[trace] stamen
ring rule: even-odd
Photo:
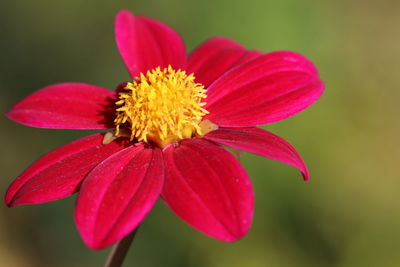
[[[130,133],[125,129],[120,129],[120,130],[117,136],[116,132],[116,129],[114,129],[110,131],[105,133],[103,138],[102,143],[103,144],[105,145],[110,143],[120,137],[130,137]]]
[[[122,129],[130,129],[130,140],[136,139],[138,141],[157,143],[160,147],[164,147],[169,144],[185,138],[190,138],[194,136],[201,136],[210,130],[201,127],[202,117],[209,112],[202,107],[207,104],[201,101],[207,97],[203,84],[195,83],[193,74],[187,75],[185,71],[172,69],[171,65],[167,68],[161,69],[159,67],[150,71],[145,74],[141,73],[132,83],[127,83],[123,91],[119,93],[119,99],[115,104],[119,106],[116,110],[116,117],[114,121],[116,128],[115,136],[120,136]]]

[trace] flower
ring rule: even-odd
[[[323,84],[319,79],[316,68],[308,59],[296,53],[288,51],[265,53],[250,51],[234,41],[219,37],[209,39],[187,56],[180,36],[166,25],[151,18],[135,16],[128,11],[121,11],[117,14],[115,29],[117,46],[133,81],[120,84],[115,91],[83,83],[60,83],[40,89],[16,104],[6,115],[12,120],[31,127],[65,129],[112,129],[105,133],[98,133],[77,140],[59,148],[42,157],[25,170],[9,187],[5,199],[8,206],[40,203],[57,200],[78,192],[74,218],[78,229],[85,243],[92,249],[102,249],[120,240],[138,226],[160,196],[177,215],[199,231],[222,241],[235,241],[247,234],[252,221],[254,206],[254,194],[249,178],[240,163],[225,147],[250,152],[291,165],[300,170],[305,180],[309,180],[309,173],[301,157],[289,143],[274,134],[256,127],[282,120],[303,110],[319,98],[323,91]]]

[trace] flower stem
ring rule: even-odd
[[[139,227],[137,227],[137,228],[124,238],[122,240],[115,244],[110,253],[104,266],[105,267],[118,267],[122,266],[123,262],[128,251],[131,245],[131,244],[135,237],[135,235]]]

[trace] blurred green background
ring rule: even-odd
[[[326,85],[326,92],[318,102],[302,113],[289,119],[266,127],[291,142],[305,159],[312,173],[312,181],[304,183],[298,172],[291,167],[246,153],[243,162],[252,179],[256,193],[256,211],[252,229],[243,240],[230,244],[213,240],[192,229],[181,221],[160,201],[144,222],[130,251],[125,266],[208,266],[212,267],[305,266],[400,266],[400,210],[398,165],[399,153],[400,45],[400,2],[393,0],[370,1],[354,0],[322,1],[318,0],[242,1],[191,1],[177,0],[113,1],[78,0],[60,1],[0,0],[0,113],[4,114],[15,103],[38,88],[61,81],[79,81],[112,88],[129,78],[114,43],[113,26],[115,13],[122,8],[159,19],[176,29],[186,42],[189,51],[209,37],[218,35],[232,38],[252,49],[267,51],[287,49],[302,53],[315,62]],[[75,228],[72,216],[75,196],[60,201],[39,205],[8,208],[0,204],[0,266],[101,266],[109,250],[92,251],[85,247]],[[18,125],[1,116],[1,192],[5,191],[13,179],[39,156],[88,133],[79,131],[35,129]]]

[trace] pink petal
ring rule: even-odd
[[[254,206],[254,195],[250,181],[245,171],[238,161],[226,150],[203,139],[187,139],[182,141],[176,146],[169,146],[164,151],[166,166],[166,177],[162,195],[164,200],[176,214],[193,227],[206,234],[223,241],[234,241],[244,236],[248,231],[252,221]]]
[[[236,42],[226,38],[219,37],[215,37],[208,40],[202,44],[192,52],[188,60],[188,64],[187,69],[188,73],[194,73],[197,82],[201,83],[207,87],[210,84],[225,72],[235,66],[253,58],[262,53],[255,51],[247,51],[243,46]]]
[[[160,194],[164,178],[164,172],[161,149],[145,149],[143,144],[135,146],[131,146],[113,155],[98,165],[87,177],[83,183],[77,199],[75,214],[75,220],[79,231],[86,244],[93,249],[101,249],[110,245],[118,241],[135,229],[154,205]]]
[[[62,83],[48,86],[33,93],[18,103],[6,114],[8,118],[16,122],[29,126],[41,128],[72,129],[104,129],[112,127],[114,115],[113,104],[116,92],[92,85],[80,83]]]
[[[88,173],[100,162],[114,153],[124,148],[124,144],[120,142],[113,142],[107,145],[102,144],[104,134],[95,134],[77,140],[61,147],[47,154],[38,160],[25,170],[10,186],[7,191],[5,199],[8,206],[14,206],[28,204],[41,203],[56,200],[69,196],[77,191],[81,182]]]
[[[144,73],[154,68],[159,67],[164,68],[170,65],[175,69],[184,68],[186,59],[184,43],[178,34],[167,25],[153,19],[145,17],[135,17],[130,11],[124,10],[117,14],[115,27],[116,41],[121,55],[132,77],[139,76],[140,72]]]
[[[323,83],[319,80],[317,72],[312,63],[304,57],[296,53],[281,51],[260,56],[237,67],[227,72],[212,84],[209,86],[206,109],[211,113],[204,118],[224,127],[241,127],[262,125],[282,120],[303,110],[317,100],[323,92]]]
[[[309,172],[304,162],[293,146],[280,137],[262,129],[250,127],[252,128],[219,128],[218,130],[208,133],[204,138],[220,144],[256,154],[275,160],[288,164],[300,170],[303,176],[304,180],[309,180]]]

